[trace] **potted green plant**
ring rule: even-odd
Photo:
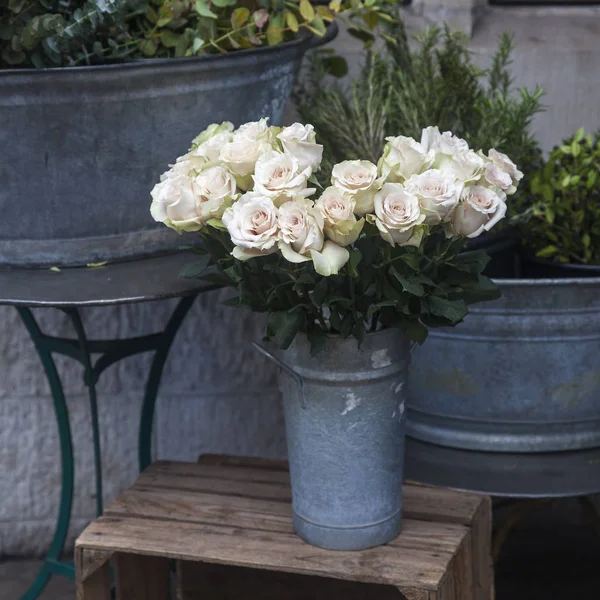
[[[541,152],[537,141],[531,133],[531,120],[541,109],[542,90],[514,89],[510,68],[513,43],[510,34],[502,36],[489,69],[483,70],[475,64],[468,48],[468,39],[460,33],[435,27],[424,31],[416,37],[416,49],[410,49],[403,22],[399,19],[379,37],[383,50],[370,52],[361,74],[348,85],[332,80],[328,74],[343,75],[347,72],[344,60],[327,52],[314,53],[310,69],[299,82],[294,96],[299,113],[305,121],[313,123],[325,147],[324,161],[328,164],[361,156],[373,158],[380,155],[387,137],[401,131],[418,139],[421,129],[435,122],[442,131],[449,130],[466,141],[469,145],[487,151],[492,148],[510,156],[525,176],[540,163]],[[486,272],[493,277],[514,275],[515,252],[518,236],[514,227],[502,226],[493,232],[470,241],[469,248],[485,248],[492,257]]]
[[[488,174],[494,158],[471,150],[463,140],[430,126],[422,132],[421,142],[402,135],[389,140],[375,160],[344,160],[321,172],[323,147],[317,143],[313,126],[297,124],[283,128],[269,127],[264,119],[233,129],[230,123],[214,124],[196,138],[189,152],[178,159],[152,191],[151,215],[176,231],[198,232],[203,244],[199,260],[187,266],[184,273],[235,288],[237,294],[228,304],[268,314],[264,344],[256,346],[284,369],[279,384],[283,394],[296,530],[308,542],[330,549],[359,549],[390,542],[400,531],[406,380],[412,344],[424,342],[429,327],[452,326],[462,321],[471,303],[498,297],[497,288],[482,273],[487,261],[484,252],[462,252],[466,240],[494,227],[506,213],[506,197],[516,191],[517,179],[506,169],[495,182]],[[398,149],[416,149],[408,165]],[[318,191],[317,173],[328,186]],[[204,274],[210,264],[216,270]]]
[[[476,306],[462,324],[453,329],[435,331],[427,345],[415,352],[410,382],[409,435],[420,442],[413,446],[411,465],[432,483],[441,483],[436,465],[445,464],[446,476],[457,486],[498,493],[494,485],[494,473],[474,479],[459,464],[449,470],[443,456],[445,448],[457,448],[505,456],[507,470],[517,468],[515,455],[561,453],[576,463],[585,452],[600,447],[600,381],[598,377],[600,353],[600,225],[598,215],[600,194],[598,137],[580,130],[560,144],[526,180],[516,208],[521,211],[519,228],[522,278],[496,279],[503,297],[481,309]],[[501,490],[508,494],[559,495],[584,492],[586,484],[534,471],[518,485]],[[432,467],[424,474],[423,459]]]
[[[76,265],[167,251],[182,245],[182,240],[157,229],[150,219],[142,223],[138,218],[150,188],[171,157],[184,151],[181,142],[190,125],[201,130],[213,119],[243,122],[267,115],[275,124],[280,120],[305,51],[332,38],[336,32],[334,18],[367,15],[372,26],[380,20],[381,4],[314,6],[307,0],[269,1],[259,0],[0,0],[0,104],[3,116],[0,208],[8,216],[0,223],[0,264],[35,266]]]
[[[582,127],[569,139],[564,140],[560,146],[555,147],[539,169],[532,173],[528,181],[528,194],[524,196],[524,204],[529,205],[523,212],[524,221],[521,227],[522,265],[522,277],[569,277],[600,276],[600,178],[598,172],[600,161],[600,151],[598,135],[586,134]]]

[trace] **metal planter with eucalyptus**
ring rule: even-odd
[[[316,43],[323,43],[333,38],[338,30],[332,23],[324,39],[301,35],[298,40],[275,46],[195,58],[138,60],[123,64],[46,69],[0,69],[0,145],[2,149],[0,199],[0,264],[31,266],[82,265],[92,262],[120,260],[164,252],[190,245],[190,241],[162,228],[158,229],[146,209],[151,188],[170,162],[189,148],[189,131],[200,131],[213,121],[231,121],[238,124],[268,116],[273,124],[279,124],[305,52]]]
[[[409,384],[408,415],[408,436],[439,448],[456,448],[477,452],[544,454],[571,452],[600,447],[600,277],[594,278],[496,280],[502,291],[502,299],[473,309],[463,323],[452,329],[432,330],[426,344],[414,352]],[[456,464],[457,474],[455,485],[460,486],[462,465]],[[482,480],[479,489],[486,490],[486,484]],[[427,473],[421,472],[421,478],[427,479]]]
[[[388,543],[399,534],[402,521],[402,484],[405,424],[405,385],[410,359],[410,342],[398,329],[391,329],[367,335],[360,349],[355,338],[329,337],[327,355],[312,357],[307,337],[298,335],[288,350],[257,348],[266,353],[282,367],[279,384],[283,399],[292,488],[294,529],[301,537],[313,545],[333,550],[357,550]]]

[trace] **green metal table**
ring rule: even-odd
[[[181,252],[174,254],[90,268],[69,268],[58,270],[14,269],[0,269],[0,305],[10,305],[15,307],[27,329],[42,363],[51,391],[59,434],[62,472],[60,506],[54,536],[40,572],[21,600],[33,600],[39,596],[52,575],[59,575],[74,579],[74,569],[71,563],[61,560],[71,517],[74,487],[74,464],[72,438],[68,411],[60,376],[52,354],[63,354],[81,363],[84,369],[84,381],[89,394],[95,474],[96,514],[102,513],[102,475],[96,387],[100,375],[110,366],[125,358],[141,353],[155,352],[146,383],[139,424],[138,445],[140,471],[151,463],[151,443],[155,404],[163,370],[173,339],[198,294],[218,287],[198,280],[184,279],[178,276],[182,266],[194,258],[193,254]],[[78,309],[83,307],[106,306],[161,300],[170,298],[180,298],[162,332],[123,339],[105,340],[89,340]],[[64,338],[47,335],[42,332],[34,315],[34,308],[56,308],[68,315],[74,330],[74,338]]]

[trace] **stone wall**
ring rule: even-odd
[[[285,442],[274,369],[249,346],[262,332],[262,318],[218,305],[223,292],[212,292],[200,298],[186,319],[175,342],[166,368],[158,404],[155,434],[155,456],[192,461],[202,451],[280,457],[285,455]],[[14,309],[0,306],[0,556],[40,554],[49,544],[58,508],[60,474],[59,451],[51,400],[38,358]],[[536,129],[546,149],[583,124],[592,130],[600,126],[600,80],[597,63],[600,46],[598,11],[593,8],[496,9],[484,10],[475,0],[465,0],[466,5],[449,6],[464,0],[441,0],[421,10],[428,0],[417,0],[407,18],[412,31],[448,13],[449,8],[480,7],[480,19],[473,22],[473,49],[485,64],[494,48],[497,35],[506,28],[515,31],[518,48],[513,69],[518,85],[540,84],[547,89],[550,110],[536,119]],[[150,356],[131,358],[108,370],[99,383],[99,398],[106,502],[134,479],[137,467],[137,420]],[[68,359],[57,359],[69,399],[76,455],[76,491],[72,537],[94,515],[92,447],[86,391],[81,380],[81,368]],[[171,301],[125,307],[83,310],[83,315],[90,337],[114,337],[146,333],[165,323],[175,302]],[[38,310],[45,331],[71,335],[65,316],[54,310]],[[349,56],[355,70],[359,59],[358,47],[343,34],[335,44]]]

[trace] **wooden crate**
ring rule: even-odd
[[[333,598],[387,600],[391,598],[413,600],[491,600],[493,578],[490,554],[491,508],[489,497],[406,483],[404,490],[404,518],[402,534],[390,545],[359,552],[338,552],[322,550],[306,544],[292,531],[289,479],[285,464],[218,457],[204,457],[200,464],[157,462],[147,469],[130,489],[122,493],[97,521],[90,525],[76,541],[77,600],[107,600],[110,596],[110,561],[114,561],[118,600],[164,600],[169,597],[169,558],[178,560],[179,594],[183,600],[322,600]]]

